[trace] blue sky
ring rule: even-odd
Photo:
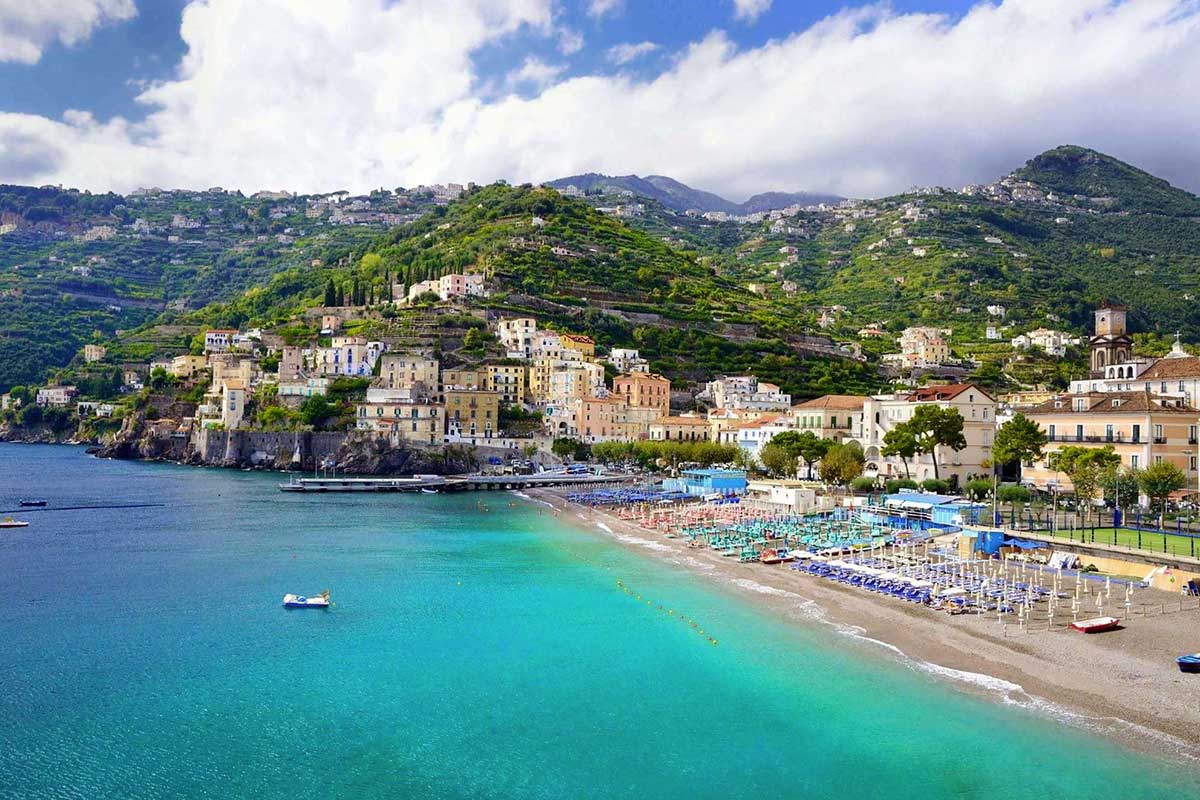
[[[0,182],[47,182],[125,190],[146,184],[318,190],[441,181],[542,180],[582,171],[663,173],[737,199],[756,191],[810,189],[865,196],[925,185],[990,180],[1050,146],[1071,142],[1110,152],[1193,190],[1200,187],[1200,114],[1184,101],[1200,83],[1200,17],[1195,0],[928,0],[867,4],[813,0],[337,0],[58,0],[49,4],[0,2]]]

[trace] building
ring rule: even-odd
[[[743,506],[756,510],[782,514],[804,514],[833,508],[832,498],[818,495],[812,484],[803,481],[786,479],[757,479],[747,481],[746,492],[741,502]]]
[[[443,276],[437,281],[438,286],[436,290],[443,301],[458,296],[486,296],[483,273],[461,274],[456,273]]]
[[[233,430],[239,427],[244,415],[248,391],[247,384],[238,379],[227,379],[222,382],[221,397],[221,411],[220,420],[226,430]]]
[[[518,358],[526,360],[533,358],[533,348],[534,336],[537,332],[537,324],[533,318],[499,319],[496,328],[496,336],[511,358]]]
[[[910,327],[903,330],[897,341],[901,349],[900,359],[895,359],[911,367],[937,366],[950,359],[950,350],[942,329],[930,327]]]
[[[0,410],[5,411],[19,407],[19,401],[7,392],[0,395]]]
[[[299,380],[304,372],[304,354],[302,348],[294,346],[285,346],[281,349],[278,370],[278,380],[282,382]]]
[[[319,376],[281,380],[277,383],[278,397],[302,397],[323,396],[327,393],[330,381],[329,377]]]
[[[356,427],[361,430],[372,431],[387,438],[392,445],[406,444],[435,445],[443,441],[443,426],[444,406],[439,403],[432,402],[405,389],[370,388],[367,392],[367,398],[356,409]]]
[[[441,285],[440,280],[435,279],[415,283],[410,285],[407,294],[407,300],[410,304],[415,301],[423,295],[428,294],[436,295],[441,299]]]
[[[232,345],[233,337],[237,335],[238,331],[231,329],[210,329],[205,332],[204,347],[205,353],[220,352],[228,351]]]
[[[175,356],[170,362],[170,366],[167,371],[173,376],[179,379],[186,380],[192,379],[208,368],[208,359],[204,355],[189,355]]]
[[[840,441],[846,438],[858,438],[862,435],[864,406],[868,398],[864,396],[844,395],[827,395],[795,405],[790,412],[794,428],[800,431],[810,431],[822,438]]]
[[[566,333],[560,334],[562,351],[573,351],[579,353],[581,360],[590,361],[594,360],[595,354],[595,343],[591,338],[585,335]]]
[[[1091,372],[1093,377],[1102,377],[1107,366],[1125,362],[1131,357],[1133,350],[1133,341],[1126,329],[1126,318],[1127,310],[1125,306],[1106,303],[1095,311],[1094,335],[1089,339]]]
[[[602,365],[591,362],[558,361],[553,364],[548,375],[548,382],[545,386],[545,402],[549,404],[563,404],[569,401],[589,396],[602,397],[608,395],[604,381],[605,375]]]
[[[887,478],[906,477],[905,467],[901,459],[894,456],[883,457],[882,452],[884,435],[898,424],[909,421],[919,406],[928,404],[957,410],[963,419],[963,433],[968,446],[958,452],[944,446],[937,446],[936,453],[939,474],[935,477],[932,455],[920,453],[908,462],[908,473],[913,480],[921,481],[937,477],[962,484],[973,476],[990,474],[991,449],[995,433],[996,400],[987,392],[971,383],[923,387],[914,391],[869,397],[864,402],[862,432],[856,439],[862,445],[866,459],[865,475]]]
[[[85,362],[89,363],[93,363],[101,361],[105,358],[106,350],[104,346],[93,344],[88,344],[84,346],[83,353]]]
[[[610,352],[607,360],[618,373],[639,372],[649,372],[648,361],[640,357],[638,349],[614,348]]]
[[[743,376],[726,376],[708,383],[699,397],[711,401],[716,408],[721,409],[729,408],[742,410],[773,411],[787,411],[791,406],[791,396],[781,392],[777,385],[759,381],[757,377],[750,375]]]
[[[458,438],[478,438],[491,439],[499,430],[500,395],[496,392],[479,389],[461,389],[455,388],[444,390],[446,429],[446,433],[451,440]]]
[[[348,336],[333,336],[330,347],[318,347],[312,353],[312,372],[319,375],[357,377],[367,377],[372,375],[376,361],[382,353],[384,347],[381,342],[369,342],[362,337]]]
[[[613,393],[622,397],[629,406],[658,409],[660,416],[665,417],[669,415],[670,403],[670,381],[663,376],[651,373],[636,372],[618,376],[614,379]]]
[[[648,425],[648,438],[652,441],[684,441],[688,442],[711,441],[712,431],[711,424],[707,418],[694,415],[681,415],[658,417]]]
[[[70,405],[77,394],[77,389],[73,386],[66,385],[62,386],[49,386],[39,389],[36,396],[36,404],[39,406],[53,406],[58,407]]]
[[[746,472],[739,470],[711,469],[691,469],[681,470],[679,478],[665,480],[663,485],[665,490],[683,492],[692,496],[726,495],[741,495],[747,488]]]
[[[484,385],[488,391],[496,393],[503,404],[514,405],[525,403],[527,391],[527,367],[523,364],[486,364],[482,368],[486,378]]]
[[[391,390],[407,390],[412,392],[414,396],[423,396],[435,400],[441,385],[440,364],[437,359],[427,356],[415,354],[389,353],[381,356],[380,375],[382,386]]]
[[[1174,462],[1188,477],[1188,485],[1195,488],[1197,479],[1197,425],[1200,420],[1200,412],[1181,398],[1155,396],[1143,391],[1066,394],[1052,398],[1024,413],[1042,428],[1046,436],[1045,457],[1037,463],[1025,466],[1022,471],[1023,480],[1040,488],[1070,488],[1070,479],[1053,468],[1053,453],[1066,446],[1097,448],[1112,447],[1119,456],[1124,467],[1138,469],[1160,461]]]
[[[1080,346],[1081,342],[1079,338],[1061,331],[1044,328],[1039,328],[1013,338],[1010,343],[1014,349],[1024,349],[1039,348],[1051,356],[1060,357],[1065,355],[1068,347]]]

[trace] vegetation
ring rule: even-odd
[[[1151,500],[1152,508],[1157,509],[1159,517],[1159,525],[1161,528],[1165,511],[1166,502],[1170,494],[1187,486],[1186,477],[1180,468],[1168,461],[1160,461],[1147,466],[1138,473],[1138,484],[1142,492]]]
[[[735,463],[739,447],[709,442],[642,441],[631,442],[601,442],[591,445],[591,456],[603,463],[631,463],[646,469],[653,468],[676,467],[686,464],[704,466]]]

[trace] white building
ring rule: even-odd
[[[781,392],[777,385],[759,381],[755,375],[726,376],[708,383],[699,397],[710,400],[717,409],[727,408],[743,410],[774,411],[788,411],[791,407],[791,395]]]
[[[1039,328],[1013,338],[1010,343],[1014,349],[1022,349],[1039,348],[1052,356],[1060,357],[1065,355],[1068,347],[1073,347],[1081,345],[1081,339],[1061,331],[1044,328]]]

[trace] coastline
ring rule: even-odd
[[[1200,610],[1139,618],[1118,631],[1096,636],[1060,630],[1025,633],[1016,626],[969,616],[953,617],[796,572],[786,567],[739,563],[704,548],[694,549],[604,511],[571,504],[555,489],[532,489],[524,496],[554,506],[562,521],[611,537],[616,543],[700,575],[716,585],[797,624],[823,624],[880,655],[886,655],[973,694],[999,702],[1018,705],[1116,740],[1126,747],[1156,756],[1200,761],[1200,703],[1195,702],[1200,683],[1179,672],[1173,660],[1189,646],[1181,641],[1189,630],[1200,643]]]

